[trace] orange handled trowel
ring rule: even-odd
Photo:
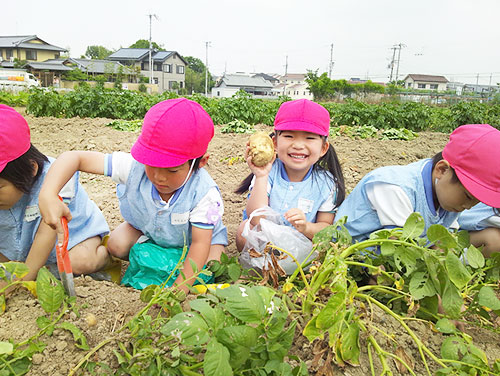
[[[68,225],[66,217],[61,217],[61,224],[63,227],[64,237],[62,246],[56,245],[56,252],[58,269],[61,280],[66,291],[69,296],[76,296],[74,285],[73,274],[70,260],[69,255],[67,248],[69,240],[69,234]]]

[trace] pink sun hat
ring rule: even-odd
[[[141,133],[131,150],[132,158],[145,165],[164,168],[179,166],[190,160],[201,157],[206,153],[208,145],[214,134],[214,128],[213,121],[201,105],[185,98],[179,98],[162,101],[156,104],[145,115]]]
[[[29,150],[31,144],[30,139],[30,129],[25,119],[14,109],[4,104],[0,104],[0,171],[1,173],[7,164],[21,156]]]
[[[329,136],[330,118],[329,112],[322,106],[316,103],[306,99],[301,99],[285,102],[281,105],[276,115],[274,123],[274,129],[278,131],[284,131],[288,130],[293,131],[305,131],[325,136]]]
[[[500,156],[500,131],[487,124],[471,124],[460,126],[451,133],[450,138],[443,151],[443,158],[449,162],[451,166],[455,171],[460,181],[467,190],[477,199],[485,204],[496,208],[500,208],[500,170],[499,166]]]

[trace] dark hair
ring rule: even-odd
[[[313,166],[313,173],[322,169],[332,173],[334,183],[337,187],[337,193],[335,203],[337,207],[344,201],[346,195],[344,178],[340,164],[335,150],[332,144],[329,144],[328,150]],[[254,175],[251,173],[243,180],[235,191],[235,193],[242,194],[248,191]],[[324,142],[327,142],[327,136],[321,136]],[[274,137],[274,132],[269,135]]]
[[[30,149],[22,155],[16,159],[9,162],[0,173],[0,178],[7,180],[14,185],[17,189],[26,194],[30,192],[33,186],[43,172],[44,163],[49,159],[31,144]],[[37,173],[34,175],[35,169],[34,163],[37,165]]]
[[[432,169],[434,169],[434,168],[438,162],[444,159],[442,155],[442,152],[437,152],[432,159]],[[451,170],[453,174],[452,179],[451,177],[451,182],[454,183],[460,182],[461,183],[453,168],[453,167],[450,166]]]

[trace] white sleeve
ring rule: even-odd
[[[120,152],[114,152],[114,153],[106,155],[104,163],[104,175],[110,176],[115,183],[120,184],[125,184],[127,180],[134,160],[130,153]]]
[[[379,219],[382,226],[392,226],[403,227],[410,214],[414,212],[414,209],[409,198],[402,188],[394,184],[382,183],[375,183],[367,185],[366,190],[367,196],[372,206],[372,209],[376,211]]]
[[[321,205],[318,210],[320,212],[333,212],[337,209],[334,202],[336,197],[336,189],[334,185],[328,197]]]
[[[223,200],[219,191],[216,187],[212,187],[207,193],[200,201],[198,204],[190,213],[189,221],[194,224],[195,223],[199,224],[214,225],[221,219],[224,212]]]
[[[249,193],[252,190],[255,182],[255,176],[253,176],[249,187]],[[268,178],[267,187],[267,194],[270,195],[271,187],[271,185]]]
[[[500,216],[496,215],[494,215],[489,217],[483,221],[486,227],[491,227],[500,228]]]

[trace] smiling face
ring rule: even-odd
[[[435,166],[433,170],[433,189],[440,207],[449,212],[460,212],[466,209],[470,209],[480,201],[473,196],[472,196],[460,182],[449,164],[446,160],[440,160]]]
[[[10,181],[0,178],[0,210],[7,210],[12,208],[22,197],[24,193],[14,186]]]
[[[322,136],[314,133],[299,131],[278,131],[276,136],[273,138],[278,157],[283,163],[288,176],[291,181],[301,181],[305,176],[311,167],[328,151],[329,145]]]

